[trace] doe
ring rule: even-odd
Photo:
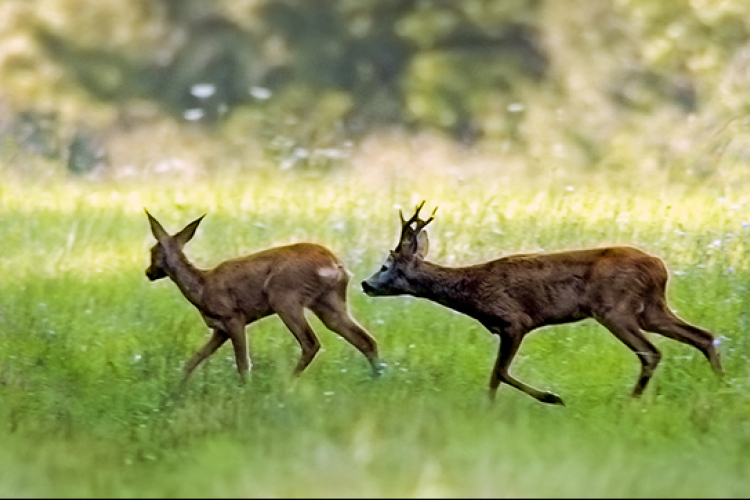
[[[525,334],[544,325],[568,323],[593,318],[604,326],[639,357],[642,369],[632,394],[638,398],[647,386],[662,355],[640,330],[658,333],[695,347],[703,353],[719,377],[723,374],[713,335],[678,318],[668,307],[665,295],[668,273],[662,261],[635,248],[618,246],[543,254],[513,255],[466,267],[445,267],[426,261],[428,238],[424,227],[434,219],[434,215],[424,221],[418,217],[423,201],[409,220],[405,221],[400,213],[402,229],[399,242],[378,271],[362,283],[363,291],[370,296],[409,295],[428,299],[477,319],[487,329],[500,337],[499,353],[490,379],[489,394],[493,400],[500,383],[506,383],[544,403],[563,404],[562,399],[553,393],[538,390],[511,376],[509,368]]]
[[[203,216],[192,222],[176,234],[170,236],[158,221],[146,211],[152,232],[157,241],[151,250],[151,261],[145,275],[152,281],[168,277],[176,284],[182,293],[199,311],[205,322],[214,331],[209,340],[186,364],[182,383],[186,381],[194,369],[230,338],[233,345],[237,367],[242,383],[246,380],[250,365],[245,326],[253,321],[276,313],[299,342],[302,352],[293,374],[298,375],[309,365],[320,348],[320,342],[304,316],[304,309],[308,308],[319,317],[326,327],[340,335],[365,355],[376,376],[380,369],[376,342],[349,314],[346,298],[349,275],[342,262],[327,248],[313,243],[300,243],[270,248],[250,255],[225,261],[213,268],[205,270],[196,268],[183,253],[183,246],[192,239]]]

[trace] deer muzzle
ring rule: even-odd
[[[373,297],[377,296],[392,295],[392,294],[388,288],[385,288],[379,283],[370,278],[370,279],[363,281],[361,284],[363,290],[366,295]]]
[[[366,281],[362,281],[361,285],[365,294],[369,296],[373,296],[377,295],[376,289]]]
[[[148,278],[150,281],[154,281],[163,278],[167,276],[162,270],[150,267],[146,269],[145,273]]]

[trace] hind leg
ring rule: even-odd
[[[644,313],[641,323],[644,330],[654,332],[695,347],[701,351],[708,360],[717,375],[723,376],[723,371],[720,360],[720,356],[716,350],[714,337],[710,332],[691,325],[678,317],[663,304],[649,306]]]
[[[282,293],[276,293],[269,296],[269,303],[274,311],[294,336],[300,345],[301,353],[299,360],[293,371],[293,376],[298,376],[306,369],[320,349],[321,346],[319,341],[304,315],[304,309],[298,298],[294,296]]]
[[[374,377],[379,375],[381,369],[378,356],[377,344],[374,338],[350,316],[346,300],[346,291],[345,286],[343,288],[333,289],[318,299],[310,308],[320,319],[325,326],[345,339],[363,354],[371,365]]]
[[[628,317],[609,316],[604,318],[595,318],[601,323],[622,342],[634,352],[638,357],[642,366],[641,373],[635,386],[632,393],[633,397],[640,397],[648,384],[661,358],[661,354],[658,350],[645,336],[641,331],[634,318]]]

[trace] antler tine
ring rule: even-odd
[[[435,207],[431,214],[431,215],[428,219],[423,221],[418,219],[417,220],[417,225],[415,231],[415,232],[419,232],[421,230],[432,221],[433,221],[437,210],[437,207]]]
[[[419,212],[426,201],[422,201],[417,207],[415,213],[408,220],[404,220],[403,215],[400,209],[399,212],[400,217],[402,226],[401,237],[402,241],[411,229],[411,225],[414,221],[419,222],[419,217],[418,219]]]
[[[414,214],[408,221],[404,221],[403,217],[400,210],[400,214],[402,222],[402,226],[404,227],[408,227],[414,222],[419,220],[418,216],[421,209],[424,206],[425,202],[424,200],[418,205],[417,206]]]
[[[413,237],[423,229],[428,224],[434,219],[434,215],[438,207],[434,209],[430,217],[426,221],[419,219],[419,213],[425,204],[425,199],[419,204],[417,206],[414,215],[407,221],[404,220],[401,210],[399,212],[402,224],[401,239],[400,237],[399,247],[405,239],[409,239]],[[414,228],[411,227],[412,223],[416,223]]]

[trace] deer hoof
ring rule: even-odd
[[[539,400],[544,403],[553,404],[564,406],[566,406],[565,405],[562,399],[558,396],[552,393],[545,393]]]

